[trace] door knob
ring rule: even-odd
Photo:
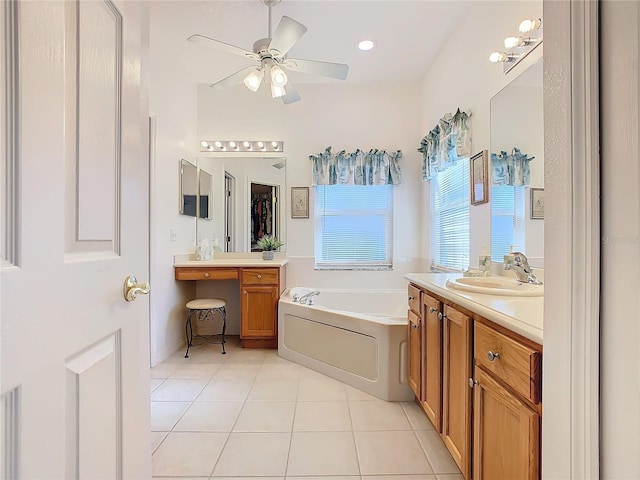
[[[148,294],[150,291],[150,287],[149,283],[138,283],[136,277],[132,275],[126,277],[124,284],[123,291],[125,300],[129,302],[136,300],[138,294]]]

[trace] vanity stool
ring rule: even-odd
[[[189,347],[201,345],[205,343],[222,345],[222,354],[226,354],[224,337],[226,328],[226,302],[222,299],[215,298],[213,299],[198,299],[187,302],[186,306],[189,311],[186,321],[187,348],[185,358],[189,357]],[[200,322],[215,320],[216,316],[220,318],[222,322],[222,329],[220,334],[207,335],[201,334],[193,335],[192,319],[195,315]],[[195,337],[203,338],[203,342],[195,345],[192,343]],[[220,337],[220,341],[211,341],[216,337]]]

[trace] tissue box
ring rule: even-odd
[[[213,256],[213,246],[196,246],[195,254],[196,256],[196,260],[201,261],[203,261],[212,260]]]

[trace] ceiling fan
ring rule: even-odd
[[[213,87],[222,87],[237,83],[242,79],[247,87],[254,92],[258,90],[266,77],[271,85],[271,93],[273,98],[281,98],[286,105],[298,101],[300,97],[286,75],[284,69],[323,76],[342,80],[346,79],[348,72],[348,65],[344,64],[310,60],[288,58],[287,53],[307,30],[305,26],[289,17],[283,16],[272,36],[271,21],[271,10],[273,6],[278,4],[282,0],[259,0],[269,8],[268,31],[268,37],[257,40],[253,45],[253,52],[200,34],[194,34],[187,38],[188,41],[245,57],[257,61],[259,65],[253,65],[242,69],[217,82],[209,85]]]

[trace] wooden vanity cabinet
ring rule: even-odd
[[[408,384],[418,399],[422,398],[422,387],[421,383],[422,365],[422,323],[420,303],[421,294],[420,290],[410,285],[408,293],[408,303],[409,307],[408,314],[408,329],[407,333],[408,345],[408,366],[407,370]]]
[[[277,332],[278,302],[281,292],[284,288],[284,276],[281,268],[243,268],[241,272],[241,332],[240,336],[244,347],[269,348],[277,348]]]
[[[470,316],[465,314],[449,305],[444,305],[443,334],[444,341],[442,361],[443,367],[443,409],[441,435],[445,444],[465,478],[471,478],[471,435],[472,391],[469,385],[469,379],[472,375],[472,324]]]
[[[421,377],[422,389],[421,396],[418,396],[422,408],[438,432],[442,429],[442,355],[443,337],[442,339],[443,306],[441,302],[423,291],[422,296],[423,324],[423,347],[421,356],[422,364],[422,373]]]

